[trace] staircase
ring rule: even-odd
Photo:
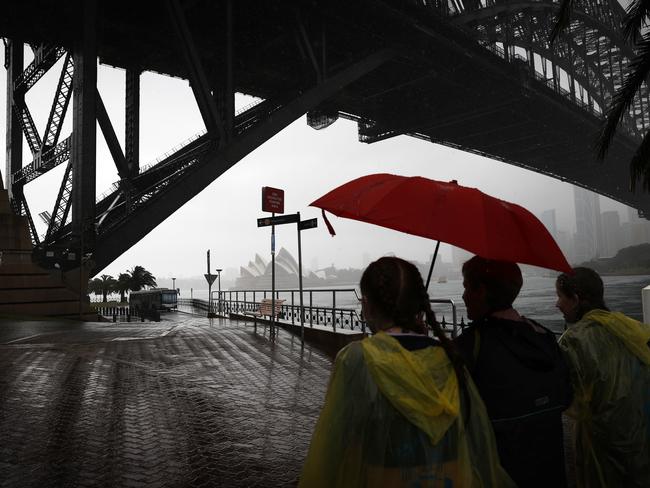
[[[87,320],[97,320],[97,315],[91,311],[85,299],[85,289],[81,303],[78,289],[79,271],[74,272],[74,276],[64,276],[59,270],[47,270],[32,262],[32,244],[30,238],[27,219],[11,212],[7,190],[0,189],[0,317],[51,317]],[[86,275],[82,283],[87,283]]]

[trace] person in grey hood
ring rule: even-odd
[[[570,405],[572,396],[569,372],[552,331],[521,315],[512,307],[524,281],[518,264],[474,256],[463,265],[464,300],[471,323],[455,341],[484,402],[494,429],[499,455],[503,466],[519,487],[563,487],[567,485],[566,479],[563,447],[562,412]]]

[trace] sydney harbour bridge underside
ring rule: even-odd
[[[644,84],[603,163],[596,160],[594,144],[606,111],[635,53],[621,35],[622,8],[613,0],[577,0],[572,23],[553,45],[548,42],[558,4],[552,1],[430,0],[281,1],[247,0],[81,1],[9,0],[3,3],[0,27],[8,73],[7,100],[7,164],[3,175],[14,212],[28,217],[36,257],[42,262],[71,250],[93,253],[95,275],[238,161],[304,114],[313,129],[324,129],[340,116],[358,122],[359,141],[369,143],[404,134],[493,158],[582,186],[638,209],[644,216],[650,216],[650,194],[630,191],[629,161],[649,123],[650,96]],[[139,165],[140,74],[146,70],[189,80],[205,126],[205,133],[152,167]],[[53,210],[41,216],[48,223],[46,235],[37,235],[23,187],[60,164],[66,166]],[[97,61],[125,70],[125,135],[117,136],[97,88]],[[54,65],[61,72],[45,130],[37,129],[24,96]],[[95,188],[97,122],[109,148],[120,178],[111,191],[98,199]],[[261,102],[235,112],[234,93],[253,95]],[[72,117],[72,133],[61,133],[67,111]],[[26,44],[34,51],[34,60],[26,65],[23,54]],[[22,154],[23,140],[27,142],[31,154]]]

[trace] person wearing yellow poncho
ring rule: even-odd
[[[435,320],[420,274],[414,265],[398,258],[384,257],[368,266],[361,280],[362,304],[366,322],[375,335],[347,346],[337,355],[323,409],[315,429],[298,486],[307,488],[330,487],[508,487],[514,485],[500,465],[493,432],[483,404],[457,353]],[[433,328],[437,340],[426,335],[427,325]]]
[[[579,487],[650,487],[650,325],[641,323],[620,313],[609,311],[604,303],[603,282],[596,272],[588,268],[575,268],[573,273],[560,275],[555,283],[558,296],[557,306],[570,326],[560,339],[560,345],[569,363],[574,389],[574,401],[567,413],[575,422],[576,477]]]

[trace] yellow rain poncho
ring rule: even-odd
[[[452,366],[442,347],[429,347],[410,352],[402,347],[397,340],[384,332],[351,344],[341,351],[337,357],[322,412],[315,429],[299,485],[306,488],[329,487],[504,487],[515,486],[500,466],[492,428],[483,404],[468,374],[468,406],[459,392],[459,386]]]
[[[620,313],[597,310],[592,310],[564,333],[559,343],[565,353],[572,371],[572,380],[574,387],[574,401],[567,413],[575,420],[576,478],[580,487],[650,487],[650,346],[650,325],[643,324]]]

